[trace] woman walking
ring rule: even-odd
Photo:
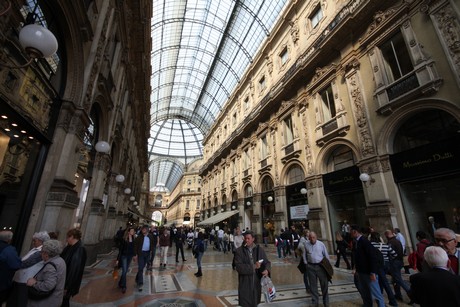
[[[205,250],[204,239],[203,241],[204,236],[202,232],[199,232],[198,234],[198,238],[193,249],[195,253],[195,256],[197,260],[197,264],[198,270],[194,275],[197,277],[201,277],[202,275],[201,261]]]
[[[122,273],[118,285],[122,289],[122,293],[126,293],[126,277],[128,269],[132,260],[135,255],[134,245],[135,235],[135,230],[133,227],[129,227],[125,232],[121,241],[118,255],[117,260],[116,266],[122,268]]]
[[[346,254],[346,250],[348,246],[348,243],[344,240],[342,236],[341,231],[337,231],[335,232],[336,242],[336,249],[337,259],[335,265],[338,268],[340,265],[340,257],[342,257],[347,265],[347,269],[350,270],[351,266],[347,258]]]

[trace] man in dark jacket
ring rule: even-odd
[[[385,235],[387,239],[387,244],[395,251],[397,255],[394,259],[390,259],[390,273],[392,277],[394,287],[396,300],[397,299],[402,301],[402,296],[400,288],[401,286],[405,290],[408,296],[410,292],[410,288],[403,279],[401,274],[401,270],[404,265],[403,256],[404,258],[404,249],[400,241],[396,237],[392,230],[386,230]]]
[[[79,293],[79,291],[85,266],[87,255],[86,250],[83,246],[81,240],[82,234],[79,229],[74,228],[69,230],[66,237],[67,245],[62,252],[61,256],[64,260],[66,264],[66,275],[64,291],[64,296],[63,300],[62,307],[68,307],[69,305],[70,298],[74,296]]]
[[[178,259],[179,253],[180,250],[182,261],[186,261],[185,257],[184,256],[184,244],[186,239],[186,235],[185,234],[180,227],[179,229],[175,229],[174,238],[174,242],[176,246],[176,263],[180,262],[179,261]]]
[[[420,304],[421,307],[441,306],[448,307],[460,306],[460,276],[455,275],[450,272],[449,262],[448,256],[442,248],[437,246],[431,246],[426,248],[424,255],[424,259],[430,269],[423,272],[411,275],[410,277],[411,287],[411,297],[414,302]]]
[[[356,285],[363,301],[363,306],[368,307],[373,307],[373,298],[377,301],[379,307],[385,306],[383,295],[382,295],[378,281],[378,267],[377,251],[371,243],[363,234],[363,230],[357,225],[351,225],[350,230],[350,234],[354,241],[353,253],[356,272],[354,277]]]
[[[10,244],[13,236],[13,232],[9,230],[2,230],[0,233],[0,298],[0,304],[6,301],[9,295],[12,285],[12,279],[15,272],[17,270],[21,267],[21,260],[18,255],[16,249]]]
[[[152,235],[149,233],[149,229],[148,225],[144,225],[141,229],[141,233],[135,240],[134,246],[135,254],[134,258],[138,263],[138,271],[136,275],[136,280],[137,286],[139,291],[142,291],[143,287],[143,272],[145,267],[149,261],[151,252],[153,249],[154,240]]]
[[[253,232],[247,229],[244,234],[244,244],[235,251],[235,262],[236,270],[238,273],[238,294],[239,306],[246,307],[250,307],[257,306],[261,300],[261,276],[268,276],[271,265],[263,248],[253,242],[255,238]]]

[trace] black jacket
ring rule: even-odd
[[[415,274],[410,276],[411,288],[411,297],[414,302],[420,304],[421,307],[456,307],[460,306],[460,276],[455,275],[445,269],[435,268],[430,270]]]
[[[365,274],[375,273],[375,275],[378,271],[377,256],[375,247],[362,235],[358,240],[354,242],[353,252],[356,270],[359,273],[367,273]]]
[[[79,241],[73,245],[67,245],[61,254],[61,256],[64,260],[66,264],[66,276],[65,285],[64,289],[67,290],[66,296],[73,296],[79,293],[79,291],[85,266],[87,255],[86,251],[81,241]]]

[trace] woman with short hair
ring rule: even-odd
[[[66,276],[66,265],[63,259],[59,256],[62,250],[62,244],[57,240],[46,240],[43,244],[41,252],[41,257],[44,262],[44,266],[40,270],[34,277],[28,279],[26,285],[45,292],[52,291],[52,292],[48,297],[37,300],[34,299],[29,296],[29,298],[27,306],[36,307],[60,306],[64,296],[64,288]]]
[[[9,298],[7,303],[7,307],[13,306],[16,307],[23,307],[27,306],[27,287],[26,283],[28,279],[34,276],[43,266],[43,262],[41,254],[43,243],[50,239],[49,234],[45,231],[33,233],[32,240],[32,249],[26,254],[21,258],[21,269],[15,272],[13,279],[13,286],[12,293]]]

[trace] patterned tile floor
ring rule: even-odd
[[[128,287],[124,295],[117,286],[118,280],[112,279],[112,269],[117,252],[101,255],[96,263],[86,268],[80,293],[71,300],[71,307],[90,306],[143,306],[147,307],[172,306],[238,306],[238,273],[231,269],[232,253],[225,254],[208,248],[202,260],[202,266],[203,276],[199,278],[193,276],[197,269],[196,262],[193,258],[190,249],[186,251],[186,262],[175,263],[175,247],[168,258],[167,268],[159,268],[159,258],[155,258],[153,272],[144,272],[144,289],[140,293],[135,287],[135,276],[137,272],[137,264],[132,263],[128,275],[127,283]],[[270,246],[266,249],[272,264],[272,279],[277,291],[277,296],[274,301],[269,304],[263,302],[260,306],[311,306],[311,296],[306,293],[303,283],[302,276],[296,268],[298,260],[293,257],[278,259],[274,246]],[[331,306],[361,306],[362,302],[353,283],[351,272],[343,268],[337,268],[335,272],[333,281],[329,288]],[[398,306],[409,306],[401,302]],[[405,296],[405,302],[410,300]]]

